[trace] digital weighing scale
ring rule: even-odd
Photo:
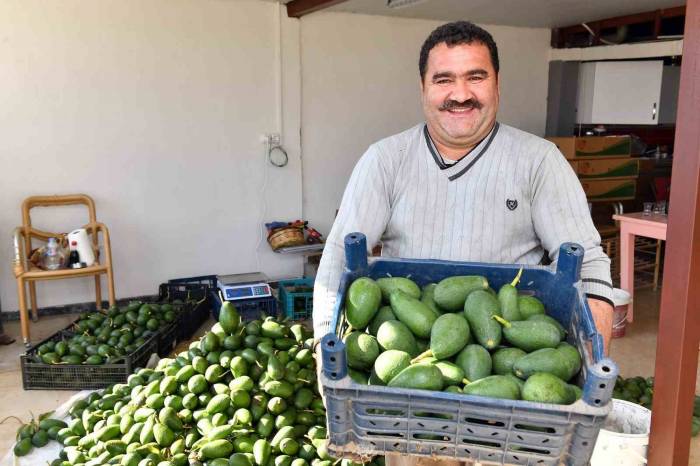
[[[234,301],[258,298],[270,297],[272,295],[270,287],[267,282],[268,278],[262,273],[244,273],[242,274],[217,275],[217,284],[224,298],[229,301]]]

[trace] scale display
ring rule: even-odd
[[[217,276],[218,286],[225,300],[231,301],[260,298],[268,297],[272,296],[270,287],[267,282],[267,277],[261,273],[249,273],[245,274],[237,274]]]

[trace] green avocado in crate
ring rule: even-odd
[[[328,412],[329,452],[335,456],[362,459],[393,453],[473,461],[485,464],[587,465],[599,431],[611,408],[611,397],[618,371],[614,362],[604,356],[602,337],[597,333],[590,311],[578,284],[584,248],[572,243],[561,244],[557,267],[524,266],[518,291],[536,296],[567,333],[567,343],[576,347],[582,358],[582,369],[575,384],[583,388],[579,400],[569,404],[554,404],[516,399],[505,399],[461,393],[361,384],[351,378],[347,363],[346,344],[341,337],[346,335],[347,327],[342,318],[351,283],[362,276],[376,280],[387,277],[408,277],[420,287],[454,276],[483,276],[495,290],[511,282],[522,267],[511,265],[404,259],[379,259],[367,264],[365,236],[358,232],[345,237],[346,268],[341,281],[330,333],[321,339],[322,370],[320,376]]]
[[[311,318],[313,305],[313,295],[314,279],[304,277],[298,279],[284,280],[278,281],[279,291],[279,299],[282,309],[284,315],[293,320],[302,320]]]

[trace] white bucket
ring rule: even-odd
[[[612,399],[613,405],[612,410],[599,434],[591,460],[591,466],[641,466],[647,463],[647,450],[649,442],[649,435],[651,420],[651,411],[637,404],[622,400]]]
[[[627,318],[628,308],[631,301],[631,295],[626,291],[621,289],[613,288],[613,298],[614,308],[613,319],[612,338],[619,338],[624,336],[626,331]]]

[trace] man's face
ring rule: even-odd
[[[480,43],[462,44],[449,47],[443,42],[434,47],[429,53],[426,71],[422,84],[422,103],[425,116],[431,136],[438,144],[455,149],[472,147],[487,135],[495,121],[499,100],[498,77],[492,64],[488,47]]]

